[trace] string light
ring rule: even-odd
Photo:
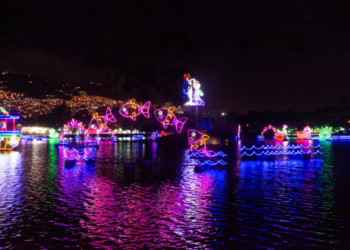
[[[264,156],[262,155],[268,156],[272,156],[291,155],[311,155],[324,154],[319,150],[318,150],[314,152],[311,150],[305,152],[301,150],[297,151],[291,150],[293,151],[263,151],[259,153],[255,151],[254,151],[251,153],[244,152],[240,155],[243,156],[249,156],[247,157],[254,156]]]
[[[22,137],[21,139],[25,138],[26,139],[45,139],[49,138],[51,139],[55,139],[59,138],[59,133],[54,128],[42,127],[22,127],[21,130]]]
[[[201,166],[207,165],[212,166],[222,165],[223,166],[227,165],[228,163],[222,160],[219,160],[215,162],[213,162],[210,160],[206,160],[203,162],[199,162],[201,161],[197,160],[196,163],[197,164]]]
[[[272,130],[274,134],[275,132],[276,134],[276,127],[275,127],[270,124],[268,126],[264,127],[262,134],[266,133],[268,130]]]
[[[241,151],[246,150],[248,151],[253,150],[270,150],[287,149],[307,149],[311,148],[315,149],[320,148],[322,149],[323,148],[319,145],[315,146],[311,145],[307,146],[299,145],[286,145],[288,146],[280,145],[265,145],[267,146],[261,145],[263,146],[258,147],[254,145],[253,146],[249,148],[245,146],[244,146],[240,148]]]
[[[174,113],[176,109],[176,108],[172,106],[167,108],[165,107],[155,110],[154,114],[155,114],[156,119],[162,124],[165,129],[167,129],[168,126],[175,126],[176,130],[179,134],[181,134],[184,128],[184,126],[188,119],[187,117],[177,118],[176,117]]]
[[[204,158],[209,157],[209,158],[222,157],[227,157],[227,153],[226,155],[225,153],[221,151],[215,152],[211,151],[207,151],[206,155],[199,152],[193,152],[189,154],[190,159],[191,158],[196,157]]]
[[[332,138],[334,140],[350,140],[350,135],[333,135]]]
[[[64,147],[63,150],[63,159],[67,161],[96,161],[96,148],[87,148],[80,149],[72,148],[70,149],[66,147]]]

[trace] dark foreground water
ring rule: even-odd
[[[80,248],[165,248],[257,248],[317,247],[340,248],[350,247],[350,143],[323,143],[325,153],[323,157],[242,161],[230,156],[226,167],[207,167],[201,172],[196,172],[185,151],[164,147],[154,143],[147,144],[127,143],[103,143],[97,154],[98,160],[96,166],[78,166],[66,168],[60,158],[60,150],[52,143],[22,144],[19,152],[0,153],[0,249],[22,248],[27,249],[53,248],[61,249],[65,247]],[[236,150],[232,149],[229,155],[234,155]]]

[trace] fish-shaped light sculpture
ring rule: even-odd
[[[187,117],[177,118],[174,113],[176,109],[175,107],[167,107],[169,108],[164,107],[156,110],[155,111],[155,116],[158,121],[162,124],[165,129],[167,129],[168,126],[174,126],[179,134],[182,133],[184,126],[188,119]]]
[[[149,113],[151,105],[151,102],[149,101],[145,103],[145,104],[141,106],[142,105],[137,104],[135,99],[132,99],[123,105],[119,111],[119,112],[123,117],[131,119],[136,122],[136,118],[141,114],[147,118],[150,118],[150,113]]]
[[[210,137],[208,135],[197,130],[189,129],[188,132],[188,138],[189,150],[192,151],[196,151],[203,154],[207,154],[208,153],[207,146],[207,141],[208,141]]]

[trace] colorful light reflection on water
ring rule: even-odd
[[[324,153],[323,157],[301,158],[287,158],[244,160],[231,156],[237,154],[239,145],[228,154],[228,165],[224,167],[203,167],[201,172],[194,171],[194,166],[185,149],[171,150],[154,142],[145,144],[102,142],[96,156],[97,160],[95,165],[78,164],[72,167],[64,167],[61,150],[54,143],[24,143],[18,152],[0,153],[0,248],[55,248],[60,247],[89,248],[93,247],[138,248],[193,248],[230,248],[234,247],[243,248],[262,247],[266,248],[307,247],[311,246],[341,248],[350,246],[348,235],[350,229],[349,164],[349,154],[350,144],[343,142],[323,142]]]

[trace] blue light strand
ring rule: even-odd
[[[254,151],[251,153],[244,152],[240,155],[243,156],[255,156],[253,155],[260,156],[264,155],[267,156],[272,156],[289,155],[314,155],[318,154],[323,155],[323,154],[324,153],[319,150],[312,152],[312,150],[306,151],[308,152],[303,152],[302,150],[298,151],[293,151],[295,150],[289,151],[282,151],[278,152],[277,150],[275,151],[266,151],[268,152],[263,151],[260,153],[256,153],[258,152]]]
[[[198,164],[202,166],[205,165],[213,166],[222,165],[224,166],[228,164],[228,163],[222,160],[219,160],[215,162],[213,162],[210,160],[206,160],[203,162],[197,161],[196,164]]]
[[[334,140],[350,140],[350,135],[333,135],[332,138]]]
[[[323,148],[319,145],[315,146],[309,145],[310,146],[296,145],[286,145],[288,146],[280,145],[269,145],[265,146],[263,145],[260,147],[256,147],[254,144],[253,146],[249,148],[245,146],[244,146],[241,148],[240,149],[241,151],[246,150],[248,151],[256,149],[257,150],[268,150],[289,149],[307,149],[311,148],[315,149],[319,148],[321,149]]]
[[[208,152],[206,153],[208,154],[203,154],[199,152],[194,152],[189,154],[190,159],[192,157],[199,157],[203,158],[208,157],[208,158],[221,157],[227,157],[227,153],[226,155],[225,153],[221,151],[215,152],[210,151]]]

